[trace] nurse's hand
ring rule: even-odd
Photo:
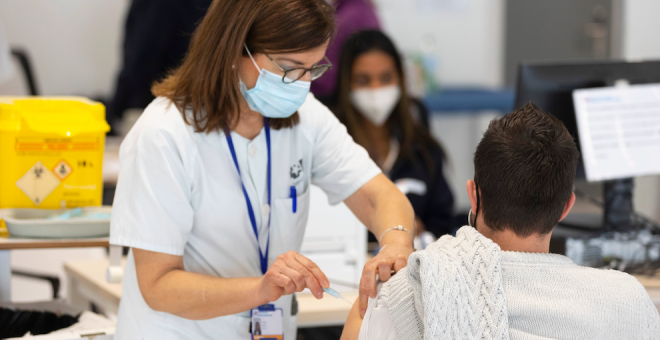
[[[361,277],[359,291],[359,308],[360,316],[364,317],[368,304],[369,297],[375,298],[377,294],[376,275],[382,281],[388,281],[392,272],[396,273],[407,265],[407,260],[413,249],[413,241],[411,233],[401,230],[388,230],[395,226],[402,226],[408,231],[414,230],[414,223],[415,215],[412,207],[406,196],[386,177],[381,173],[376,176],[347,198],[344,202],[363,224],[380,239],[381,250],[378,255],[366,263]]]
[[[363,317],[366,312],[369,297],[374,298],[377,296],[377,281],[376,276],[378,273],[378,279],[383,282],[388,281],[392,275],[392,272],[396,273],[407,265],[407,260],[409,256],[413,251],[411,242],[405,243],[386,243],[376,256],[366,263],[363,270],[359,288],[359,304],[360,316]]]
[[[260,294],[268,303],[278,299],[282,296],[302,291],[308,287],[313,294],[317,299],[323,298],[323,292],[322,288],[329,288],[329,282],[326,276],[315,263],[304,256],[294,251],[290,251],[280,255],[266,273],[260,280],[259,285]]]

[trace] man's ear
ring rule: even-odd
[[[470,201],[472,212],[475,213],[477,212],[477,192],[476,183],[472,180],[468,180],[466,184],[466,187],[467,191]]]
[[[576,200],[576,197],[574,193],[572,193],[569,199],[566,203],[561,217],[559,221],[562,221],[568,214],[574,205]]]

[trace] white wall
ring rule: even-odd
[[[428,55],[438,63],[435,73],[441,87],[462,86],[498,87],[503,85],[504,69],[505,0],[372,0],[376,5],[384,30],[393,40],[402,53],[408,56],[421,53],[424,47],[430,44],[435,46]],[[477,115],[459,113],[432,117],[431,126],[433,134],[443,145],[449,157],[449,163],[445,170],[445,175],[453,192],[457,211],[469,210],[469,201],[465,188],[466,180],[473,177],[472,155],[488,122],[494,117],[494,113],[484,112]]]
[[[0,24],[4,29],[7,38],[12,45],[25,47],[33,58],[41,91],[46,95],[70,94],[111,96],[120,61],[119,57],[124,15],[131,0],[1,0],[0,5]],[[439,63],[435,73],[442,85],[462,85],[497,86],[502,84],[503,64],[504,0],[373,0],[377,7],[385,29],[406,54],[420,52],[422,43],[436,45],[430,55]]]
[[[372,0],[376,6],[385,32],[392,38],[399,49],[407,56],[423,52],[423,45],[431,44],[435,46],[429,54],[437,63],[435,74],[442,86],[468,86],[497,87],[503,85],[504,66],[505,0]],[[469,201],[465,189],[465,181],[473,177],[472,154],[488,123],[495,115],[489,112],[480,114],[460,113],[432,117],[431,128],[434,135],[443,145],[449,157],[449,163],[444,173],[455,196],[455,206],[457,210],[469,210]]]
[[[44,94],[55,94],[110,95],[119,65],[119,57],[123,20],[130,0],[1,0],[0,5],[0,23],[10,44],[27,48],[34,60],[39,83]],[[385,29],[392,37],[400,48],[407,53],[419,52],[423,42],[432,42],[436,47],[431,54],[439,61],[437,76],[444,85],[473,85],[496,86],[502,84],[504,27],[504,0],[374,0]],[[660,10],[660,0],[624,0],[624,22],[623,55],[628,58],[660,58],[660,21],[656,18]]]
[[[11,46],[25,48],[32,58],[39,87],[43,95],[66,95],[103,96],[108,97],[112,95],[116,74],[119,68],[121,40],[124,17],[131,0],[0,0],[0,25]],[[62,280],[61,294],[65,297],[67,283],[64,277],[62,263],[68,260],[99,258],[105,257],[105,250],[98,249],[23,250],[12,252],[12,268],[58,275]],[[12,280],[12,301],[19,302],[49,300],[51,292],[49,285],[41,281],[14,276]],[[27,94],[19,74],[14,74],[15,79],[0,87],[0,94]]]
[[[656,0],[624,0],[623,5],[623,57],[632,60],[639,59],[660,59],[660,1]],[[634,203],[637,210],[650,217],[655,218],[656,221],[660,220],[660,176],[637,177],[635,183],[635,190]]]
[[[30,54],[34,63],[38,84],[43,95],[58,95],[111,96],[120,61],[119,57],[124,17],[131,0],[0,0],[0,23],[7,39],[12,46],[25,48]]]
[[[439,62],[436,75],[442,85],[471,85],[493,87],[503,85],[504,19],[504,0],[373,0],[377,7],[384,29],[393,39],[399,48],[406,54],[420,52],[422,43],[436,45],[431,55]]]
[[[660,59],[660,1],[656,0],[625,0],[623,11],[624,20],[623,33],[623,56],[630,59]]]

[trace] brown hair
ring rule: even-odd
[[[168,97],[182,113],[185,121],[195,127],[198,132],[210,132],[228,128],[240,117],[240,101],[242,97],[239,87],[238,69],[242,56],[246,55],[245,43],[252,53],[292,53],[306,51],[323,45],[334,35],[334,9],[323,0],[215,0],[194,33],[188,53],[181,66],[175,70],[166,78],[152,87],[153,95]],[[271,119],[271,127],[275,129],[291,127],[298,123],[299,117],[297,111],[291,118]]]
[[[479,188],[484,221],[489,228],[501,231],[506,228],[511,230],[520,237],[527,237],[534,234],[544,235],[552,231],[553,227],[557,224],[572,193],[579,153],[573,138],[562,122],[555,117],[542,111],[531,103],[499,119],[492,120],[477,148],[474,157],[475,175],[474,179]]]
[[[444,156],[442,148],[432,137],[427,127],[414,121],[411,110],[414,100],[408,96],[402,60],[393,42],[382,32],[375,30],[363,30],[355,33],[346,40],[342,49],[339,65],[337,95],[338,107],[334,110],[341,122],[346,126],[348,131],[357,143],[370,151],[369,139],[366,135],[363,125],[364,118],[351,103],[350,94],[353,63],[360,55],[373,51],[380,51],[393,58],[400,81],[401,96],[392,113],[386,122],[390,136],[398,134],[400,145],[399,159],[405,158],[411,161],[416,162],[415,152],[419,152],[424,163],[423,165],[430,174],[443,169],[436,169],[429,147],[435,149]]]

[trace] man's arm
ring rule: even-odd
[[[387,307],[385,301],[379,296],[377,301],[372,301],[368,311],[364,318],[360,315],[358,299],[351,310],[345,324],[342,335],[341,340],[399,340]]]
[[[363,319],[360,315],[359,308],[359,297],[353,305],[352,309],[350,311],[348,316],[343,330],[342,335],[340,340],[356,340],[358,339]]]

